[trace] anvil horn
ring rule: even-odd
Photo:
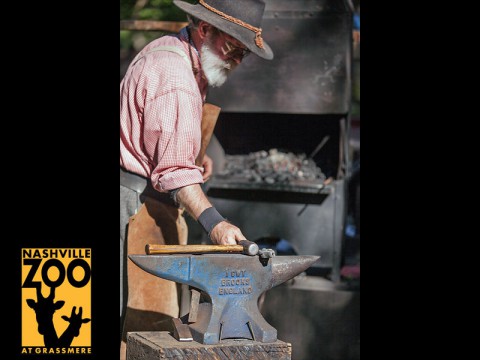
[[[301,273],[307,269],[321,257],[319,256],[309,256],[302,255],[298,256],[277,256],[272,259],[272,288],[285,282]]]

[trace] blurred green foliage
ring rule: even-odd
[[[136,2],[136,0],[120,0],[120,20],[123,20],[130,19],[132,15],[134,6]]]
[[[120,0],[120,20],[152,20],[175,21],[185,21],[185,13],[173,4],[173,0]]]
[[[168,21],[186,21],[186,17],[185,13],[173,4],[173,0],[120,0],[120,20],[145,20]],[[162,33],[157,31],[142,31],[120,30],[120,49],[137,51],[140,49],[134,44],[140,44],[140,46],[162,35]]]

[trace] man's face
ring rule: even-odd
[[[223,85],[227,79],[228,75],[240,64],[243,59],[249,52],[243,44],[234,38],[212,27],[212,31],[209,32],[200,50],[202,67],[205,75],[210,86],[215,87]]]

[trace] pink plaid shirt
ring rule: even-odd
[[[194,47],[189,42],[185,28],[179,34],[164,36],[153,41],[144,48],[131,63],[120,85],[120,166],[129,171],[151,179],[153,185],[157,190],[162,192],[197,183],[203,183],[201,168],[195,165],[195,159],[199,152],[201,143],[201,127],[202,107],[206,97],[207,83],[203,75],[198,55]],[[159,46],[173,46],[184,52],[198,71],[195,77],[190,64],[177,54],[167,51],[155,51],[145,54],[150,50]]]

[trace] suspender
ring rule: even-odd
[[[148,54],[153,52],[160,51],[166,51],[175,53],[179,55],[186,61],[189,66],[191,66],[191,63],[189,59],[185,53],[177,47],[173,46],[160,46],[151,49],[141,56],[134,61],[133,65],[139,60]]]

